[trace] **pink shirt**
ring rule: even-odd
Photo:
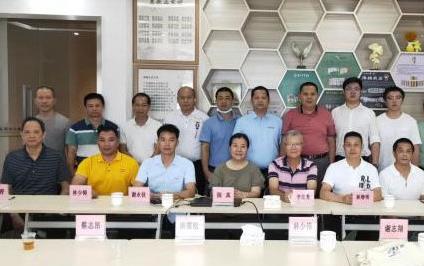
[[[303,135],[303,140],[304,142],[302,155],[315,155],[327,153],[329,150],[327,137],[335,137],[335,126],[330,112],[323,107],[317,107],[317,110],[311,114],[306,114],[302,113],[302,109],[298,107],[287,112],[283,119],[283,134],[290,130],[299,130]]]

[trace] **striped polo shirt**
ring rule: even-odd
[[[288,164],[287,157],[283,156],[276,159],[270,164],[268,170],[268,174],[269,178],[278,178],[279,182],[279,191],[286,191],[294,189],[307,189],[307,181],[317,179],[317,167],[315,163],[306,159],[302,157],[301,162],[295,171],[293,171]]]
[[[53,195],[59,193],[59,182],[70,180],[70,175],[66,166],[63,155],[59,152],[44,145],[40,154],[36,160],[34,160],[30,157],[25,148],[10,152],[5,159],[1,183],[7,184],[11,185],[14,194],[27,195]]]
[[[97,143],[97,137],[98,139],[97,130],[90,122],[87,118],[85,118],[72,125],[68,132],[66,136],[66,144],[77,147],[77,156],[80,162],[85,158],[100,153]],[[118,129],[118,126],[114,123],[108,120],[103,119],[101,124],[107,126],[112,127]]]

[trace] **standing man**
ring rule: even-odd
[[[398,138],[405,138],[411,140],[414,145],[414,151],[411,160],[414,165],[418,165],[419,161],[419,150],[421,142],[417,121],[409,115],[401,111],[401,108],[405,95],[404,91],[400,88],[395,86],[384,89],[383,97],[387,107],[387,111],[377,117],[377,125],[381,142],[381,151],[379,163],[379,170],[383,170],[394,162],[394,155],[392,151],[393,145]]]
[[[112,122],[103,118],[103,114],[105,103],[103,96],[97,93],[89,93],[84,98],[84,106],[86,110],[86,116],[87,117],[72,125],[68,132],[66,137],[67,153],[67,161],[68,167],[72,175],[74,174],[76,166],[84,159],[100,152],[97,143],[97,128],[102,125],[118,129],[118,126]]]
[[[318,94],[318,88],[316,84],[311,82],[304,82],[299,89],[299,97],[301,104],[298,108],[288,111],[284,117],[283,132],[284,136],[291,130],[298,130],[303,136],[302,157],[312,161],[315,163],[318,169],[318,176],[317,180],[318,184],[318,193],[321,186],[321,183],[327,168],[330,163],[334,162],[336,145],[335,136],[336,136],[334,122],[330,112],[324,108],[317,106]],[[285,154],[284,144],[280,146],[280,154]]]
[[[249,137],[250,145],[248,152],[248,159],[257,165],[260,169],[266,180],[266,185],[268,180],[268,167],[271,162],[278,157],[279,151],[279,147],[281,140],[282,124],[280,118],[272,114],[268,113],[269,99],[269,93],[268,89],[262,86],[257,86],[251,92],[251,101],[253,108],[253,112],[242,117],[237,120],[233,133],[244,133]]]
[[[3,168],[1,183],[9,185],[9,190],[11,194],[22,195],[55,195],[60,194],[65,195],[69,193],[69,184],[70,176],[65,163],[63,154],[42,144],[45,133],[44,123],[36,117],[28,117],[23,122],[21,128],[21,135],[24,146],[23,148],[9,153],[6,157]],[[11,214],[12,223],[15,231],[22,231],[25,223],[19,214]]]
[[[149,117],[149,113],[151,105],[151,100],[150,96],[144,93],[137,93],[132,99],[132,106],[134,118],[128,121],[121,129],[121,150],[126,153],[128,153],[137,160],[140,165],[145,159],[146,159],[152,156],[155,152],[156,140],[156,133],[161,124],[160,122]]]
[[[362,87],[362,81],[358,78],[352,77],[345,80],[343,84],[343,91],[346,103],[332,110],[332,115],[336,129],[336,161],[343,159],[346,155],[343,147],[344,145],[344,137],[347,132],[354,131],[358,132],[361,135],[363,142],[361,154],[365,160],[376,166],[378,165],[380,152],[380,140],[376,123],[376,117],[374,112],[361,104],[360,99]]]
[[[58,151],[65,156],[65,140],[66,134],[70,126],[70,120],[66,117],[59,113],[55,111],[55,106],[56,102],[55,91],[52,87],[45,86],[41,86],[36,89],[35,94],[35,104],[39,113],[35,116],[44,122],[45,126],[45,135],[44,144],[49,147]]]
[[[187,86],[183,86],[178,90],[177,97],[177,101],[181,110],[176,110],[168,115],[165,119],[165,123],[176,125],[180,132],[179,143],[177,147],[176,153],[181,156],[186,158],[192,161],[195,168],[196,186],[199,193],[203,192],[206,185],[205,178],[202,170],[201,157],[201,145],[199,139],[203,124],[209,117],[204,113],[195,108],[196,101],[196,97],[194,89]]]
[[[232,90],[227,87],[222,87],[217,90],[215,94],[217,108],[217,112],[210,118],[205,121],[202,127],[200,136],[201,146],[201,152],[202,168],[206,178],[209,181],[212,177],[213,172],[216,167],[230,159],[230,153],[228,148],[228,144],[233,132],[237,118],[238,118],[232,108],[234,100],[234,95]]]

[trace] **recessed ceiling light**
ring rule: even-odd
[[[73,32],[74,37],[75,36],[79,36],[79,32]]]

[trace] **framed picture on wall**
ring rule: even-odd
[[[198,0],[133,0],[134,5],[133,10],[133,24],[134,48],[133,53],[135,62],[145,64],[153,63],[172,64],[197,64],[198,60]]]
[[[190,68],[178,67],[174,68],[153,66],[155,67],[142,66],[144,67],[137,67],[135,73],[136,87],[135,92],[143,92],[147,94],[151,97],[152,103],[151,101],[150,115],[154,118],[162,122],[167,114],[179,108],[177,102],[177,91],[183,86],[190,86],[196,90],[197,79],[196,81],[197,73],[195,67]]]

